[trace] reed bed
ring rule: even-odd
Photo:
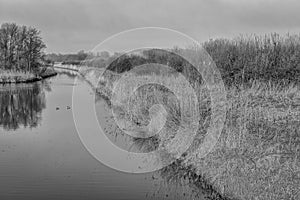
[[[36,77],[33,73],[20,71],[2,70],[0,72],[0,82],[4,83],[8,83],[25,82],[26,80],[30,80],[35,78]]]

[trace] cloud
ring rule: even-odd
[[[199,40],[206,40],[211,37],[229,37],[243,33],[262,33],[275,31],[282,33],[289,31],[294,32],[300,31],[300,16],[299,14],[300,2],[296,0],[253,0],[249,1],[243,0],[187,0],[183,1],[165,0],[164,1],[156,0],[149,1],[145,0],[133,0],[129,1],[119,0],[103,0],[99,1],[87,0],[54,0],[50,1],[42,0],[0,0],[0,16],[1,22],[9,21],[13,21],[17,23],[34,26],[41,30],[48,47],[47,52],[76,52],[82,49],[90,49],[103,40],[111,35],[128,29],[146,26],[157,26],[175,29],[185,33]]]

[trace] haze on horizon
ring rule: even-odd
[[[54,0],[50,1],[44,0],[0,0],[0,20],[1,24],[5,22],[14,22],[18,24],[33,26],[40,30],[43,38],[47,46],[46,52],[65,53],[77,52],[81,50],[89,51],[102,41],[114,34],[130,29],[151,26],[169,28],[182,32],[201,42],[213,38],[224,37],[229,38],[243,34],[262,34],[274,32],[282,34],[300,34],[300,1],[294,0],[253,0],[249,1],[243,0],[187,0],[183,1],[165,0],[166,1],[154,0],[150,1],[144,0],[134,0],[130,1],[114,0]]]

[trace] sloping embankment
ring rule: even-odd
[[[105,71],[103,69],[88,67],[81,67],[78,72],[79,72],[92,87],[98,94],[105,98],[105,99],[110,98],[111,94],[112,86],[112,80],[113,80],[120,75],[115,74],[111,72]]]
[[[235,89],[235,88],[227,89],[227,116],[223,131],[219,140],[211,153],[204,158],[198,158],[197,151],[189,151],[176,162],[169,166],[163,169],[160,173],[169,180],[183,179],[188,179],[190,183],[200,188],[212,199],[260,199],[264,200],[283,199],[300,199],[300,115],[300,88],[296,85],[292,85],[283,87],[275,84],[258,82],[254,82],[251,87]],[[99,78],[103,71],[96,69],[88,68],[84,69],[80,72],[96,90],[100,94],[108,98],[111,96],[112,85],[109,77],[118,76],[113,74],[107,74],[106,76]],[[195,145],[193,149],[197,149],[198,142]]]
[[[210,199],[221,200],[229,200],[229,198],[223,196],[211,185],[207,182],[203,176],[196,173],[197,170],[192,166],[185,163],[181,159],[176,162],[158,172],[167,180],[174,180],[178,181],[187,180],[189,184],[191,184],[195,186],[201,191],[202,195],[206,196]],[[82,67],[79,72],[97,93],[105,99],[109,100],[111,96],[112,84],[113,79],[119,76],[119,75],[109,72],[105,73],[102,69],[86,67]]]

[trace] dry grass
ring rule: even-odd
[[[299,153],[300,135],[300,91],[298,86],[292,85],[283,88],[279,85],[269,83],[253,82],[251,86],[246,88],[241,87],[228,89],[227,99],[228,111],[224,129],[218,143],[210,154],[201,160],[197,156],[197,148],[199,143],[195,142],[181,164],[187,167],[190,166],[222,195],[227,197],[245,199],[299,199],[300,173]],[[125,106],[113,107],[117,111],[117,115],[124,120],[129,121],[131,126],[136,128],[146,126],[150,123],[149,110],[153,104],[163,104],[168,114],[163,137],[153,137],[152,140],[138,139],[140,145],[144,148],[149,145],[157,145],[157,142],[167,145],[181,125],[186,126],[190,124],[181,124],[179,104],[168,91],[161,91],[162,88],[148,86],[140,89],[131,99],[124,98]],[[197,93],[202,94],[199,100],[201,107],[200,111],[201,115],[198,139],[202,140],[209,117],[209,100],[205,94],[206,90],[199,87]],[[179,91],[184,91],[185,85],[176,85]],[[163,79],[167,82],[171,82],[171,77]],[[123,96],[128,98],[129,93],[123,92]],[[123,87],[132,87],[130,83]],[[153,146],[147,147],[153,150]]]
[[[241,199],[299,199],[300,175],[300,103],[300,87],[293,85],[283,88],[279,85],[269,83],[253,82],[250,88],[233,88],[228,90],[227,100],[228,108],[227,117],[224,129],[219,141],[212,152],[203,159],[199,159],[197,149],[199,143],[195,142],[186,156],[182,159],[185,167],[189,166],[219,192],[222,196]],[[130,121],[134,121],[138,125],[150,119],[147,112],[138,111],[138,108],[149,108],[149,104],[160,102],[163,97],[157,93],[154,96],[148,88],[144,95],[136,96],[133,101],[127,108],[129,111],[128,115],[122,115]],[[178,129],[174,127],[181,126],[179,118],[180,112],[169,112],[173,109],[178,107],[173,102],[165,102],[169,115],[166,125],[170,132],[164,133],[164,136],[159,138],[160,142],[167,143],[171,140]],[[197,139],[203,140],[202,128],[208,127],[206,121],[201,121]],[[207,102],[204,97],[200,102],[208,107]],[[200,120],[207,120],[208,115]],[[185,134],[180,132],[176,134]],[[138,143],[141,144],[141,138]]]
[[[255,35],[242,35],[233,39],[216,39],[207,41],[203,45],[218,67],[221,72],[224,81],[226,85],[238,85],[242,82],[247,83],[254,79],[259,79],[276,81],[284,79],[291,81],[300,82],[300,70],[299,66],[300,60],[300,35],[281,35],[274,33],[261,36]]]
[[[203,177],[212,185],[224,196],[242,199],[299,199],[300,175],[300,163],[299,159],[300,153],[300,88],[294,85],[286,88],[282,88],[278,85],[254,82],[250,88],[244,88],[232,89],[228,90],[228,108],[227,117],[224,129],[218,143],[213,150],[207,157],[200,159],[197,156],[197,151],[189,153],[184,164],[193,166],[197,173]]]
[[[35,75],[33,73],[20,71],[15,71],[1,70],[0,73],[0,82],[17,82],[19,80],[26,80],[30,79],[35,78]]]
[[[20,71],[4,70],[0,70],[0,83],[6,84],[7,83],[25,83],[37,81],[53,76],[57,74],[55,70],[51,67],[46,67],[48,68],[41,68],[40,67],[39,72],[34,73],[32,72]]]
[[[279,199],[299,199],[300,175],[300,90],[299,86],[293,85],[286,87],[277,84],[256,82],[249,87],[232,88],[227,90],[228,94],[227,104],[228,108],[227,117],[224,129],[218,143],[210,154],[206,157],[202,159],[198,159],[197,152],[198,142],[195,143],[186,156],[183,162],[186,166],[191,166],[195,169],[197,173],[203,177],[222,195],[228,197],[244,199]],[[169,98],[164,101],[164,96],[171,97],[170,93],[166,92],[159,93],[149,86],[141,89],[140,93],[134,96],[124,110],[129,111],[121,117],[140,126],[149,124],[149,112],[146,111],[154,104],[162,103],[168,112],[168,116],[166,125],[167,130],[158,140],[166,145],[173,139],[180,126],[189,126],[189,124],[183,124],[180,120],[180,109],[174,98]],[[198,137],[200,141],[203,139],[203,129],[207,128],[207,120],[209,117],[209,102],[206,95],[201,95],[199,101],[202,109]],[[180,91],[185,91],[186,86],[182,85],[174,86]],[[198,94],[205,94],[205,88],[198,88]],[[169,77],[163,79],[167,82],[172,82]],[[175,148],[179,146],[180,142],[174,145]],[[173,80],[173,82],[180,83],[180,81]],[[122,95],[129,96],[128,92]],[[179,132],[176,134],[185,134]],[[191,103],[185,102],[186,105]],[[131,85],[126,84],[127,87]]]
[[[196,103],[193,94],[188,91],[185,83],[178,77],[162,76],[162,77],[150,75],[150,76],[143,75],[138,78],[136,78],[126,84],[121,84],[119,90],[113,91],[119,95],[117,104],[114,104],[112,108],[119,120],[122,122],[123,130],[134,132],[133,134],[142,137],[156,133],[161,130],[159,137],[154,137],[152,142],[159,140],[162,147],[166,147],[172,152],[176,152],[183,141],[188,137],[188,133],[182,134],[179,132],[186,132],[190,127],[194,127],[197,122],[195,117]],[[146,85],[142,86],[142,82],[148,79],[151,80],[157,79],[157,85]],[[205,100],[204,92],[205,88],[202,88],[202,93],[199,97],[203,103]],[[171,83],[177,92],[166,89],[169,87],[163,87],[170,85]],[[134,91],[134,85],[136,84],[138,89],[132,94],[128,91]],[[182,103],[177,99],[183,99]],[[150,141],[146,140],[146,144]],[[181,137],[176,136],[181,134]],[[162,108],[158,105],[164,106]],[[177,97],[174,93],[178,95]]]
[[[233,86],[227,88],[227,108],[226,119],[223,131],[219,140],[213,151],[204,158],[200,159],[197,150],[205,135],[211,117],[210,102],[207,89],[203,86],[196,87],[195,90],[200,103],[198,108],[200,112],[198,133],[190,149],[182,156],[175,169],[179,169],[178,174],[172,171],[172,176],[187,177],[200,187],[212,188],[224,197],[236,199],[300,199],[300,122],[300,86],[293,83],[283,84],[271,82],[252,81],[245,86],[241,83],[237,83]],[[112,107],[121,120],[130,122],[127,128],[136,129],[149,125],[151,121],[149,109],[156,104],[163,104],[168,114],[163,136],[147,139],[136,139],[137,143],[144,149],[153,150],[161,143],[166,146],[181,127],[192,126],[190,122],[184,122],[180,120],[181,111],[180,105],[173,94],[169,91],[159,87],[147,86],[141,88],[129,98],[130,92],[137,80],[132,80],[121,86],[119,93],[122,100],[119,105]],[[97,76],[93,69],[89,69],[86,77],[93,82],[98,92],[111,99],[112,95],[112,82],[120,77],[115,74],[110,74],[107,79],[100,80],[99,85]],[[185,96],[187,100],[191,99],[189,93],[185,94],[186,86],[174,76],[160,77],[164,81],[161,85],[168,85],[175,82],[175,88]],[[141,79],[154,79],[158,77],[143,75]],[[194,101],[187,101],[182,105],[193,105]],[[189,115],[194,116],[190,113],[185,114]]]

